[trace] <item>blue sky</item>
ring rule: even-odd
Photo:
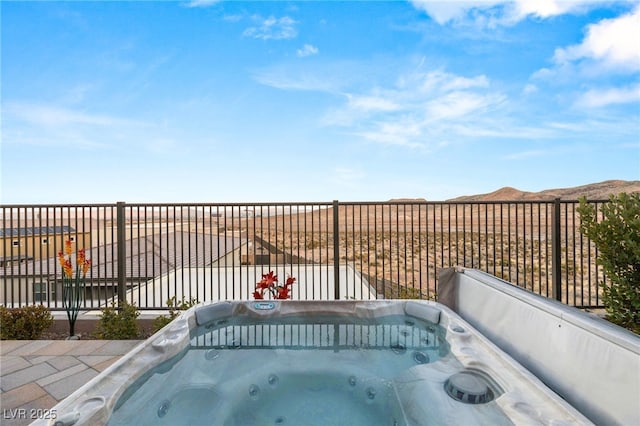
[[[180,2],[2,2],[1,149],[1,203],[313,201],[338,200],[351,201],[413,197],[440,200],[512,186],[529,191],[580,185],[611,179],[640,180],[640,2],[557,1],[345,2],[238,2],[197,0]]]

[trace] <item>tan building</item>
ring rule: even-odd
[[[9,267],[13,264],[41,259],[46,259],[57,256],[58,252],[63,250],[66,239],[72,240],[72,248],[74,252],[79,249],[86,248],[91,246],[91,232],[78,232],[73,227],[67,226],[32,226],[30,227],[8,228],[0,229],[0,268],[5,267]]]

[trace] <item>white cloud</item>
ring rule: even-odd
[[[608,69],[624,70],[635,72],[640,70],[640,46],[638,40],[640,40],[640,5],[634,11],[616,18],[603,20],[597,23],[589,25],[586,30],[586,35],[582,43],[555,50],[554,61],[561,66],[567,63],[585,60],[592,61]]]
[[[595,108],[613,105],[629,104],[640,101],[640,85],[637,79],[637,74],[640,70],[640,33],[640,6],[636,6],[634,10],[615,18],[607,19],[586,26],[583,39],[580,43],[556,49],[553,58],[553,66],[539,70],[532,74],[532,79],[549,82],[555,86],[562,85],[577,87],[573,93],[557,93],[558,98],[563,102],[572,103],[575,108]]]
[[[551,113],[550,106],[538,104],[540,96],[523,96],[540,90],[532,83],[515,90],[513,99],[496,87],[485,74],[467,75],[454,74],[442,69],[425,70],[419,67],[405,73],[378,76],[372,81],[370,77],[350,80],[353,76],[363,76],[362,70],[370,65],[360,63],[359,68],[352,65],[346,72],[345,67],[330,63],[320,69],[295,62],[279,67],[271,67],[253,76],[257,81],[275,88],[290,90],[313,90],[331,94],[338,100],[320,116],[320,125],[334,128],[365,142],[413,149],[422,154],[441,150],[444,145],[499,139],[513,141],[544,140],[575,137],[589,131],[604,134],[613,126],[611,117],[602,117],[601,122],[588,121],[588,117],[572,117],[571,128],[562,122],[563,112]],[[638,85],[617,90],[610,89],[605,93],[587,92],[581,102],[595,107],[598,98],[601,105],[637,99]],[[632,88],[634,95],[624,95]]]
[[[457,91],[445,94],[429,101],[425,104],[428,121],[435,122],[442,120],[448,120],[462,117],[479,112],[487,111],[487,109],[497,105],[501,102],[503,96],[489,93],[473,93]]]
[[[302,48],[297,50],[297,56],[300,57],[306,57],[318,54],[320,50],[316,47],[310,44],[305,44]]]
[[[91,114],[62,107],[38,104],[14,102],[7,105],[3,109],[5,113],[28,123],[44,126],[59,127],[77,125],[111,126],[137,123],[131,120],[106,115],[96,114]]]
[[[587,127],[583,123],[577,122],[551,122],[547,125],[552,128],[572,133],[584,132]]]
[[[387,145],[394,145],[403,146],[416,149],[424,149],[429,148],[422,138],[424,131],[421,121],[410,117],[403,119],[388,120],[382,119],[376,122],[371,123],[369,130],[361,131],[355,133],[369,141]]]
[[[301,70],[292,75],[291,71],[278,69],[274,69],[258,70],[253,73],[253,79],[259,83],[264,85],[283,90],[319,91],[324,92],[334,92],[335,88],[332,82],[314,73]]]
[[[550,152],[542,150],[529,150],[527,151],[518,152],[506,155],[503,158],[507,160],[523,160],[546,155]]]
[[[223,16],[223,20],[234,23],[241,21],[243,19],[243,15],[237,14],[233,14],[235,15],[225,15]]]
[[[453,21],[459,21],[466,17],[469,12],[474,9],[486,9],[502,3],[500,0],[496,1],[440,1],[418,0],[412,0],[411,2],[415,7],[424,11],[434,20],[439,24],[443,25]]]
[[[88,148],[93,147],[104,147],[117,140],[122,134],[132,132],[140,132],[148,126],[144,123],[124,118],[101,114],[93,114],[82,111],[57,106],[24,102],[12,102],[6,104],[3,109],[3,141],[9,143],[47,146],[72,146]]]
[[[596,0],[518,0],[514,2],[510,2],[513,6],[511,10],[506,22],[510,20],[514,23],[524,19],[530,16],[537,18],[548,18],[569,13],[577,13],[585,11],[602,3],[602,1]]]
[[[344,185],[350,187],[357,187],[364,179],[367,175],[359,168],[339,166],[335,167],[329,178],[329,181],[335,184]]]
[[[348,107],[351,109],[369,111],[395,111],[401,107],[390,99],[374,96],[361,96],[347,95],[348,99]]]
[[[346,103],[326,114],[324,118],[324,124],[346,128],[350,133],[355,134],[369,141],[389,145],[396,145],[427,150],[436,149],[453,134],[465,132],[469,135],[474,135],[474,130],[484,127],[483,120],[490,118],[490,112],[500,107],[505,100],[505,96],[491,90],[488,78],[483,75],[468,77],[448,73],[441,70],[436,70],[428,72],[410,73],[398,78],[396,84],[389,87],[378,87],[359,93],[345,93]],[[459,126],[460,119],[464,120],[465,128]]]
[[[243,36],[266,40],[275,39],[273,40],[290,39],[297,37],[297,30],[295,26],[297,22],[288,16],[277,18],[271,16],[265,19],[259,16],[254,16],[253,19],[257,21],[259,25],[247,28],[243,33]]]
[[[471,78],[453,75],[439,70],[435,70],[428,73],[420,75],[416,74],[412,74],[406,77],[401,77],[398,82],[399,87],[404,85],[415,86],[418,82],[418,91],[425,93],[429,93],[434,91],[445,92],[478,88],[485,88],[489,85],[489,81],[485,75],[481,75]],[[419,82],[414,81],[418,78]]]
[[[221,0],[190,0],[185,6],[189,8],[202,7],[206,7],[210,6],[219,2]]]
[[[595,0],[484,0],[451,1],[410,0],[417,9],[425,11],[434,21],[441,25],[452,23],[469,23],[484,27],[492,28],[501,25],[506,26],[513,25],[529,17],[540,18],[548,18],[567,13],[580,12],[603,2]]]
[[[252,70],[252,78],[259,83],[279,89],[288,90],[319,91],[339,95],[343,94],[346,88],[361,80],[361,65],[355,61],[341,60],[323,64],[322,72],[318,72],[318,65],[308,61],[297,61],[271,65],[263,68]]]
[[[619,88],[597,89],[589,90],[578,98],[575,105],[589,107],[601,107],[616,104],[622,104],[636,102],[640,102],[640,84]]]

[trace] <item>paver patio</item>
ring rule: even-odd
[[[40,340],[36,341],[0,341],[0,424],[8,426],[26,425],[37,419],[38,415],[51,408],[108,367],[141,342],[137,340],[123,340],[119,341],[91,340],[65,341],[61,340]]]

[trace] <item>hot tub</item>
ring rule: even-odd
[[[471,424],[511,425],[516,424],[591,424],[587,419],[546,387],[534,376],[499,349],[448,308],[435,302],[419,301],[258,301],[254,302],[216,302],[194,307],[56,406],[58,424],[159,425],[194,424],[233,425],[392,425]]]

